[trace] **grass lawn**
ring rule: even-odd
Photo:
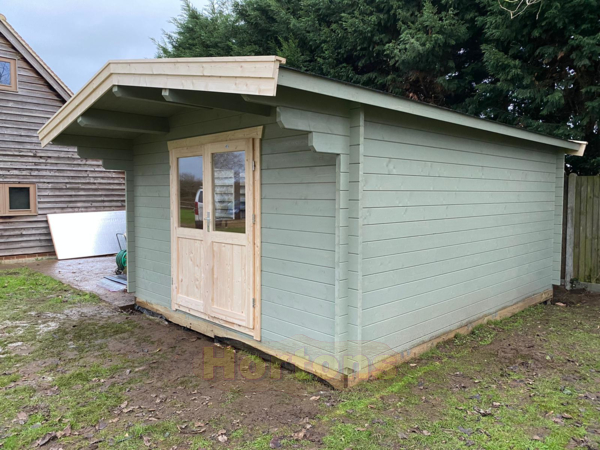
[[[212,449],[326,448],[331,449],[530,449],[599,448],[600,432],[600,297],[583,293],[559,294],[558,300],[567,306],[539,305],[506,320],[476,328],[470,335],[460,336],[378,380],[365,383],[345,392],[333,391],[304,373],[292,374],[282,370],[280,378],[251,381],[244,379],[228,380],[220,372],[211,380],[203,379],[201,353],[206,348],[214,350],[211,340],[182,328],[144,315],[116,312],[92,295],[74,290],[57,281],[26,269],[0,270],[0,450],[25,448]],[[256,357],[228,348],[216,348],[222,358],[239,358],[251,364],[263,364]]]

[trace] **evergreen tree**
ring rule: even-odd
[[[158,57],[215,56],[277,54],[287,58],[287,65],[306,71],[366,86],[413,99],[453,108],[475,115],[563,138],[590,141],[584,158],[568,158],[569,169],[582,174],[600,173],[600,144],[598,125],[600,111],[600,0],[544,0],[513,19],[493,0],[223,0],[200,12],[188,0],[184,0],[182,15],[174,20],[176,31],[164,34],[164,41],[158,44]]]

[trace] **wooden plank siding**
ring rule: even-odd
[[[572,258],[572,272],[565,281],[568,284],[575,280],[584,283],[600,284],[600,259],[599,255],[600,245],[600,176],[579,176],[571,174],[569,178],[569,190],[574,189],[574,199],[572,234],[571,250]]]
[[[547,289],[560,281],[560,240],[562,201],[562,165],[565,158],[547,147],[507,138],[484,140],[465,129],[446,126],[398,113],[367,108],[365,126],[362,208],[362,311],[363,340],[383,342],[395,351],[403,351]]]
[[[314,153],[308,147],[308,133],[283,130],[276,124],[274,116],[264,117],[219,110],[197,110],[170,117],[171,132],[165,136],[142,136],[134,142],[134,174],[133,187],[135,227],[136,296],[148,302],[171,308],[171,287],[169,159],[167,141],[263,125],[265,130],[262,142],[261,174],[262,230],[262,340],[276,346],[308,347],[303,342],[310,341],[312,351],[322,354],[333,340],[335,313],[335,222],[336,200],[336,156]]]
[[[110,172],[103,169],[100,161],[79,159],[76,148],[50,145],[42,150],[36,131],[66,102],[7,40],[0,33],[0,56],[17,59],[18,92],[0,90],[0,183],[37,183],[38,216],[0,217],[0,257],[55,252],[45,216],[50,213],[114,210],[123,210],[125,205],[124,176],[119,172]]]

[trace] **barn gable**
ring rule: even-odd
[[[0,58],[16,62],[16,90],[0,89],[0,195],[0,205],[6,195],[6,187],[14,184],[34,187],[32,213],[11,215],[4,211],[0,212],[0,261],[25,256],[45,256],[53,254],[54,250],[47,222],[46,214],[52,213],[109,210],[120,210],[124,208],[124,176],[122,172],[112,172],[104,170],[100,161],[79,159],[76,148],[52,145],[42,149],[35,132],[44,124],[64,105],[71,95],[71,91],[48,67],[6,21],[0,14]]]

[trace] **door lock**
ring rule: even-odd
[[[207,212],[206,219],[206,228],[207,232],[210,232],[210,212]]]

